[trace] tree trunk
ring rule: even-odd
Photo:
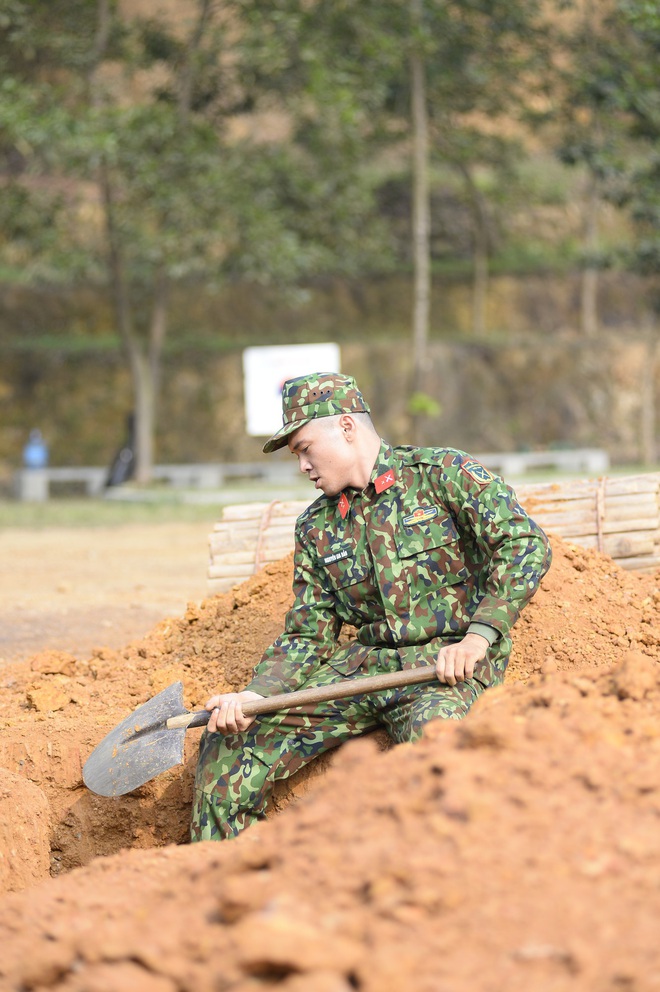
[[[478,236],[474,251],[473,288],[472,329],[474,337],[482,337],[487,333],[486,312],[486,305],[488,292],[489,272],[489,258],[487,248],[483,240]]]
[[[144,352],[134,328],[128,283],[125,272],[124,256],[116,222],[114,195],[111,178],[106,165],[102,163],[100,171],[108,246],[108,261],[111,289],[117,324],[129,363],[133,387],[135,458],[135,480],[143,485],[151,480],[153,461],[153,440],[154,422],[153,399],[153,377],[151,364]]]
[[[581,276],[580,327],[583,334],[589,338],[595,338],[598,333],[598,293],[599,275],[595,260],[599,246],[598,240],[599,184],[593,164],[589,161],[584,204],[584,222],[583,235],[586,260]],[[587,58],[589,62],[595,57],[600,17],[597,16],[597,7],[592,0],[584,0],[582,13],[583,29],[586,33],[587,43]],[[602,146],[601,114],[596,104],[592,108],[591,122],[588,127],[587,140],[597,147]]]
[[[598,250],[598,220],[599,198],[596,178],[590,174],[585,204],[584,225],[584,244],[587,261],[582,271],[581,280],[581,295],[580,324],[582,332],[586,337],[593,338],[598,335],[598,290],[599,276],[598,269],[593,260]]]
[[[646,357],[642,371],[640,406],[640,453],[642,465],[646,468],[656,467],[658,460],[658,454],[656,436],[657,401],[655,383],[656,371],[660,349],[660,344],[657,331],[653,320],[650,316],[646,322],[645,333]]]
[[[169,283],[164,259],[157,267],[153,284],[153,301],[147,341],[137,332],[133,315],[124,252],[116,216],[116,206],[111,174],[103,161],[100,168],[100,182],[105,215],[110,282],[118,329],[128,358],[133,388],[135,455],[135,480],[141,484],[149,484],[153,475],[157,405],[161,374],[162,355],[168,322]],[[198,0],[198,17],[191,33],[181,74],[178,107],[181,128],[187,127],[191,105],[198,52],[212,12],[212,0]],[[90,74],[92,100],[97,102],[93,86],[93,75],[104,54],[110,30],[110,15],[109,0],[98,0],[98,27],[94,47],[94,68]]]
[[[141,349],[137,348],[132,352],[131,363],[133,378],[135,409],[135,441],[136,447],[135,470],[135,481],[139,484],[144,485],[152,482],[154,459],[155,416],[155,399],[156,393],[151,364]]]
[[[93,91],[93,85],[94,77],[100,63],[104,57],[109,39],[111,26],[111,21],[110,0],[98,0],[97,9],[97,27],[93,45],[90,62],[90,69],[88,75],[88,84]]]
[[[148,368],[151,394],[150,413],[152,425],[151,456],[148,474],[152,475],[153,461],[154,439],[158,416],[158,402],[160,393],[162,360],[162,356],[167,330],[169,307],[169,282],[164,266],[161,265],[155,279],[154,296],[149,333],[149,349]]]
[[[470,199],[473,228],[473,281],[472,304],[472,331],[475,336],[483,336],[486,332],[486,306],[489,276],[489,246],[487,210],[482,196],[470,172],[469,167],[460,162],[458,167],[464,178]]]
[[[133,390],[133,411],[135,454],[135,477],[137,482],[146,483],[151,480],[153,461],[154,414],[153,409],[153,371],[152,364],[145,355],[138,335],[135,329],[124,255],[116,214],[115,192],[111,174],[107,161],[103,157],[99,166],[98,177],[103,207],[108,251],[108,267],[110,288],[116,323],[130,367]],[[97,11],[97,27],[88,79],[91,105],[98,108],[102,106],[102,100],[96,85],[97,70],[105,55],[112,24],[109,0],[98,0]]]
[[[199,0],[198,15],[197,21],[193,28],[186,53],[186,59],[182,67],[179,79],[178,105],[179,117],[182,127],[187,124],[192,103],[193,89],[195,77],[196,61],[205,30],[211,18],[213,0]]]
[[[412,223],[413,248],[414,288],[412,325],[413,346],[412,397],[424,393],[425,377],[427,362],[430,305],[430,205],[429,201],[428,122],[426,99],[425,70],[422,54],[413,50],[410,60],[411,85],[413,202]],[[422,443],[423,414],[417,407],[412,414],[412,438],[414,443]],[[422,13],[422,0],[411,0],[413,27],[419,26]]]

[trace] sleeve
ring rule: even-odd
[[[301,688],[310,677],[335,652],[342,622],[336,613],[333,595],[323,587],[311,553],[303,538],[301,525],[296,525],[296,545],[294,557],[293,605],[286,615],[284,631],[267,650],[254,670],[252,680],[245,688],[265,696]]]
[[[508,633],[523,609],[532,598],[551,563],[551,549],[546,535],[521,507],[513,490],[501,479],[492,475],[479,463],[462,452],[455,453],[451,466],[446,467],[445,483],[450,501],[456,508],[459,527],[468,534],[476,550],[474,567],[482,566],[479,582],[483,594],[472,618],[473,624],[485,624],[502,635]]]

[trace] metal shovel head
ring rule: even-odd
[[[167,719],[187,712],[183,702],[183,683],[177,681],[139,707],[105,737],[90,755],[83,768],[83,782],[92,792],[105,797],[124,795],[139,787],[157,775],[183,762],[185,729],[167,729],[166,724]]]

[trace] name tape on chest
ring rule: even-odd
[[[326,565],[349,558],[350,554],[349,549],[341,549],[338,551],[329,555],[321,557],[321,562]]]

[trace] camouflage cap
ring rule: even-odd
[[[312,373],[307,375],[288,380],[284,384],[282,392],[283,426],[264,444],[263,451],[268,453],[287,445],[289,435],[313,419],[346,413],[371,412],[352,377],[336,373]]]

